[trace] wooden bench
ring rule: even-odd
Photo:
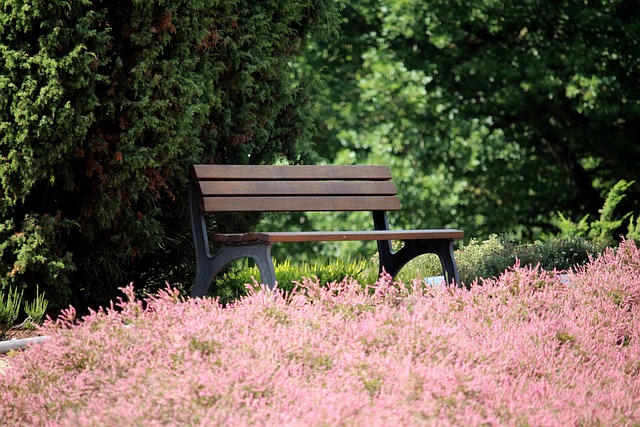
[[[205,296],[215,275],[229,262],[238,258],[250,257],[256,261],[261,275],[261,283],[273,286],[276,280],[271,254],[271,245],[281,242],[343,241],[377,241],[380,264],[380,273],[384,270],[393,277],[410,260],[420,255],[430,253],[438,255],[447,282],[459,284],[458,272],[453,253],[453,241],[463,237],[463,231],[451,229],[407,230],[389,230],[387,211],[400,210],[401,204],[389,168],[385,166],[284,166],[194,165],[191,170],[190,205],[191,220],[196,256],[196,276],[192,293],[193,298]],[[220,249],[212,255],[204,214],[218,212],[301,212],[306,211],[372,211],[374,230],[361,231],[254,232],[239,234],[213,234],[210,239]],[[395,253],[391,241],[404,241],[404,246]]]

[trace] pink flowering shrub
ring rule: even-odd
[[[640,425],[640,250],[631,242],[623,242],[617,251],[610,250],[577,271],[560,276],[517,265],[495,280],[472,285],[469,290],[447,287],[425,287],[418,281],[410,285],[392,284],[384,278],[368,289],[350,280],[322,287],[312,280],[304,280],[297,291],[284,297],[279,291],[257,290],[227,309],[210,299],[183,300],[170,288],[145,301],[134,301],[132,288],[125,289],[129,300],[76,321],[73,308],[66,311],[57,323],[49,321],[43,329],[52,339],[24,352],[12,354],[0,378],[0,421],[9,425],[61,425],[65,426],[110,425],[276,425],[281,426],[360,425],[628,425]]]

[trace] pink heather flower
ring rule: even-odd
[[[564,277],[532,267],[515,266],[496,279],[472,284],[469,289],[424,286],[419,278],[410,284],[392,283],[388,276],[368,287],[347,279],[322,286],[316,280],[302,279],[295,292],[288,294],[254,285],[248,296],[223,309],[214,299],[184,299],[171,287],[144,301],[135,300],[132,285],[123,289],[124,298],[79,320],[73,307],[63,311],[56,321],[48,320],[42,330],[52,338],[23,352],[11,354],[0,374],[0,420],[7,425],[89,426],[98,425],[261,425],[294,426],[341,425],[383,426],[392,425],[640,425],[640,251],[633,242],[626,241]]]

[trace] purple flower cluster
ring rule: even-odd
[[[49,341],[8,358],[8,366],[0,375],[0,421],[9,425],[52,425],[73,426],[104,425],[266,425],[289,426],[346,425],[638,425],[640,421],[640,250],[633,242],[625,241],[615,250],[609,250],[582,268],[559,276],[534,268],[514,266],[500,277],[466,289],[424,286],[418,278],[413,284],[390,283],[388,276],[369,287],[348,280],[323,286],[306,278],[290,296],[262,288],[225,309],[212,299],[182,299],[171,287],[146,301],[135,301],[132,286],[125,289],[128,300],[76,320],[73,307],[63,313],[58,321],[44,324]]]

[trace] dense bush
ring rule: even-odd
[[[605,249],[605,245],[595,243],[583,237],[553,237],[546,240],[533,243],[517,243],[511,240],[494,235],[481,242],[472,238],[468,244],[460,246],[455,252],[461,282],[467,286],[476,280],[492,279],[501,275],[504,271],[518,263],[522,266],[537,266],[547,271],[567,271],[583,265]],[[345,261],[338,259],[331,259],[327,262],[292,262],[288,260],[281,263],[274,262],[279,288],[286,292],[291,291],[302,278],[317,278],[321,284],[342,280],[347,277],[365,284],[373,284],[378,278],[379,261],[376,254],[371,260]],[[223,305],[245,295],[253,283],[261,281],[257,267],[244,262],[215,277],[209,295],[218,297]],[[439,259],[434,255],[424,255],[413,260],[400,270],[397,280],[407,282],[419,277],[441,276],[443,272]]]
[[[491,248],[481,256],[469,257],[461,255],[461,269],[469,268],[466,274],[466,284],[470,284],[474,278],[492,278],[497,277],[518,261],[523,266],[527,265],[538,266],[547,271],[565,271],[586,264],[590,257],[599,253],[604,250],[604,246],[595,244],[588,240],[576,237],[572,238],[555,238],[528,244],[515,243],[509,240],[503,241],[500,246]]]
[[[11,284],[32,293],[38,283],[56,308],[71,301],[81,306],[109,300],[117,287],[133,279],[146,288],[170,278],[178,285],[189,274],[191,253],[185,209],[185,189],[189,165],[196,162],[255,164],[273,162],[280,157],[299,162],[311,129],[307,85],[314,81],[294,64],[309,34],[328,35],[336,19],[334,2],[323,0],[254,1],[236,0],[221,2],[214,0],[73,1],[55,0],[43,2],[3,0],[0,16],[0,291]]]
[[[267,425],[309,426],[326,425],[637,425],[640,421],[640,363],[640,250],[629,240],[616,251],[611,249],[563,279],[539,269],[518,267],[469,290],[449,287],[396,287],[383,280],[367,291],[351,280],[324,287],[315,281],[305,281],[303,291],[283,298],[281,293],[257,290],[227,309],[209,298],[181,301],[177,291],[168,290],[144,302],[133,300],[133,290],[125,290],[130,300],[77,321],[73,310],[67,310],[57,324],[49,322],[44,329],[51,338],[43,344],[9,358],[0,379],[0,419],[10,425]]]
[[[533,243],[518,243],[511,240],[493,235],[489,239],[479,242],[473,239],[467,244],[460,247],[455,253],[455,257],[460,275],[460,281],[468,286],[475,280],[489,279],[497,277],[517,262],[522,266],[530,265],[539,267],[547,271],[567,271],[587,263],[591,257],[601,253],[606,247],[602,244],[597,244],[587,239],[580,237],[553,237],[546,240]],[[405,280],[415,277],[437,276],[443,274],[437,257],[423,257],[408,265],[400,277]]]
[[[299,264],[293,264],[288,260],[280,263],[274,260],[274,266],[279,289],[285,292],[291,292],[304,278],[316,279],[323,284],[342,281],[346,278],[364,283],[374,283],[378,277],[377,270],[373,271],[365,260],[353,261],[334,260],[325,263],[318,261],[311,263],[303,262]],[[223,305],[246,295],[253,284],[260,283],[260,275],[257,266],[250,266],[246,261],[215,278],[210,294],[218,298]]]

